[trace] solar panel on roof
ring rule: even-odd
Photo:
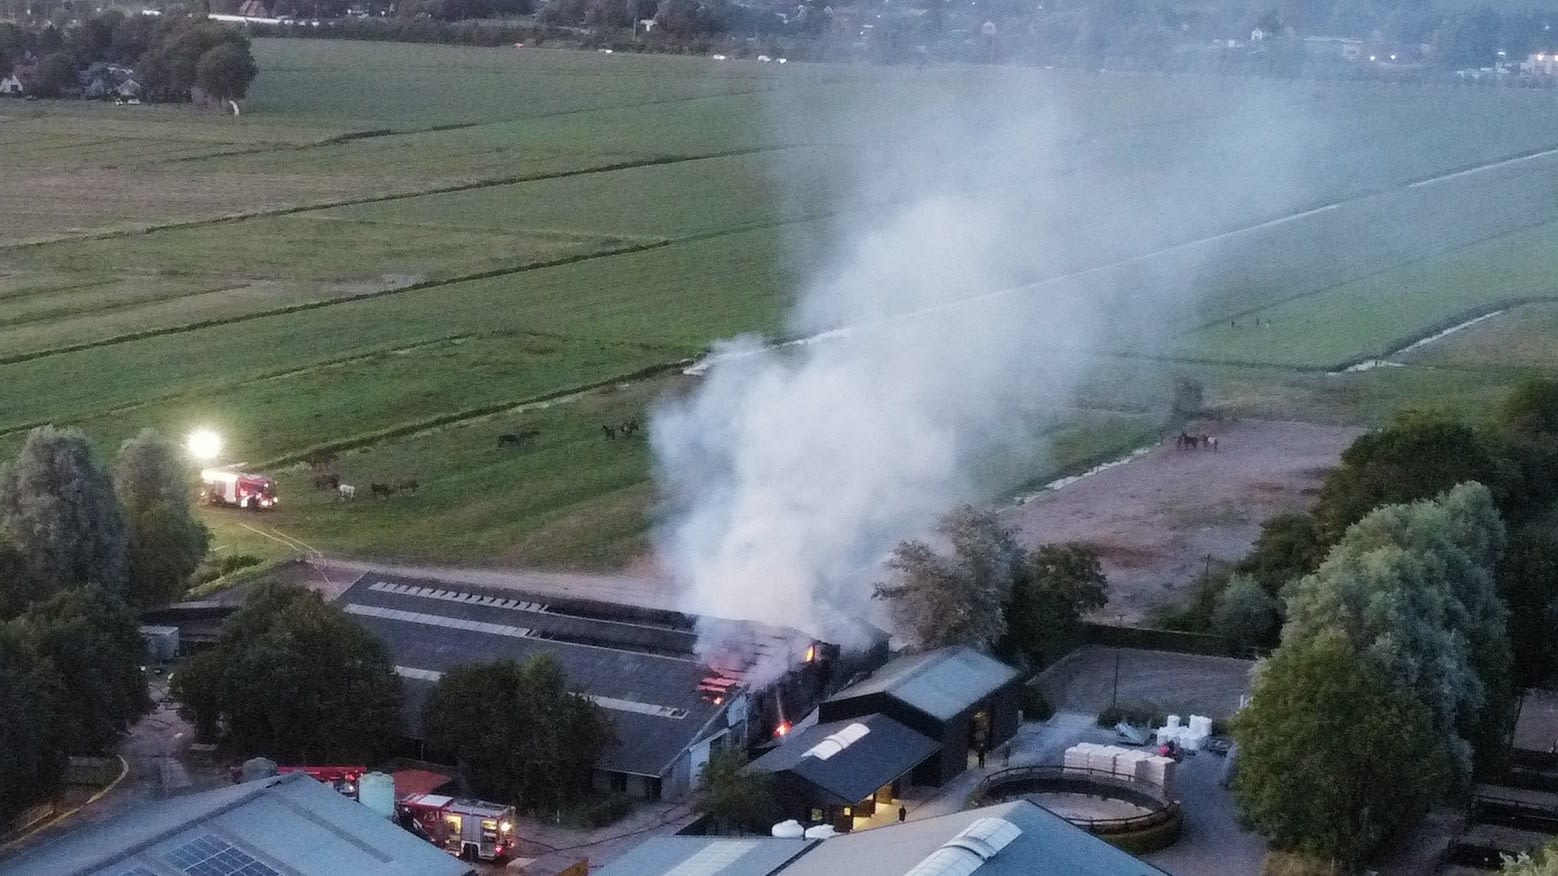
[[[207,834],[176,848],[167,853],[164,858],[190,876],[279,876],[278,872],[217,836]]]
[[[122,872],[116,876],[157,876],[154,872],[143,866],[137,866]]]

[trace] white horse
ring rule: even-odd
[[[355,498],[356,492],[356,486],[342,483],[338,487],[339,497],[344,500],[351,500]]]

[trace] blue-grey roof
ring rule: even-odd
[[[832,796],[837,803],[851,806],[904,775],[939,749],[938,743],[879,713],[858,718],[812,726],[787,738],[784,743],[753,761],[749,768],[769,773],[788,772]],[[855,725],[865,728],[865,733],[824,758],[807,754],[830,737]]]
[[[664,876],[671,873],[693,873],[713,876],[771,876],[819,841],[814,840],[749,837],[733,838],[689,836],[654,837],[631,849],[628,853],[594,872],[594,876]]]
[[[827,702],[841,702],[872,694],[885,694],[939,720],[949,720],[1018,677],[1018,671],[967,646],[956,646],[897,658],[884,665],[866,679],[843,690],[831,697]]]
[[[678,613],[537,596],[475,586],[374,574],[359,579],[337,600],[350,617],[386,644],[406,688],[406,730],[412,737],[420,737],[420,705],[441,674],[462,665],[508,658],[521,662],[542,653],[557,660],[571,685],[600,704],[616,728],[618,742],[598,763],[602,769],[652,776],[664,776],[688,746],[719,727],[729,699],[699,691],[712,672],[697,656],[696,618]],[[784,631],[752,631],[752,636],[784,637]]]
[[[225,865],[249,866],[244,874],[291,876],[330,876],[373,873],[382,876],[465,876],[470,867],[305,774],[291,774],[193,794],[135,808],[106,821],[89,824],[14,861],[0,864],[0,876],[194,876],[230,872]]]
[[[1168,876],[1165,872],[1135,858],[1028,801],[1018,801],[856,832],[822,841],[782,871],[781,876],[839,876],[843,874],[905,874],[978,821],[987,818],[1004,820],[1017,830],[1015,838],[973,870],[956,870],[976,876],[1032,876],[1036,874],[1065,874],[1069,876]]]

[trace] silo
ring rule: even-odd
[[[385,818],[393,818],[395,807],[395,790],[394,779],[389,775],[379,772],[371,772],[362,776],[359,781],[358,798],[360,802],[376,813]]]

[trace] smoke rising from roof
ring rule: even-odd
[[[684,585],[685,611],[795,627],[849,645],[841,620],[871,615],[870,595],[882,561],[899,541],[924,534],[948,508],[1016,485],[990,482],[991,459],[1023,459],[1030,477],[1043,471],[1045,435],[1073,411],[1079,391],[1105,361],[1117,369],[1120,361],[1099,351],[1152,349],[1187,308],[1207,251],[1074,273],[1152,249],[1141,235],[1121,246],[1134,221],[1177,235],[1173,217],[1206,211],[1206,204],[1162,204],[1139,186],[1129,132],[1099,146],[1052,88],[1034,88],[1036,71],[993,71],[936,91],[928,78],[877,105],[841,108],[837,137],[858,160],[837,172],[850,180],[840,216],[820,244],[798,245],[798,260],[812,264],[793,307],[789,335],[816,342],[778,346],[753,335],[718,344],[702,382],[691,395],[662,404],[650,430],[665,513],[656,540],[661,563]],[[1274,150],[1289,139],[1268,128],[1259,132],[1269,184]],[[808,98],[800,93],[778,114],[790,130],[817,120],[797,121]],[[782,168],[781,185],[798,171]]]

